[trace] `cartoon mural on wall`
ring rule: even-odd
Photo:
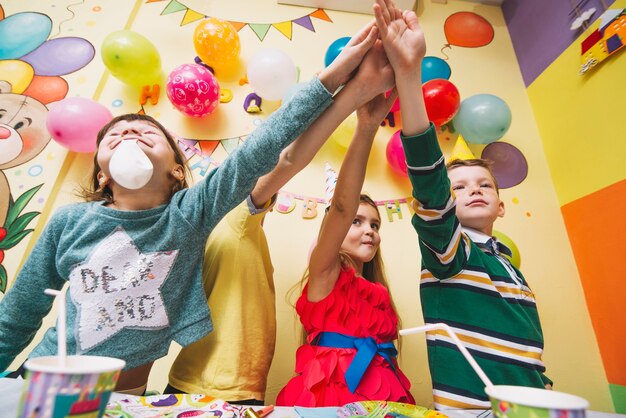
[[[6,252],[25,238],[33,230],[28,228],[30,222],[38,216],[38,212],[24,212],[27,205],[43,184],[36,186],[15,197],[12,192],[10,183],[3,171],[20,166],[32,160],[44,150],[52,138],[46,127],[48,104],[63,99],[68,91],[68,83],[60,76],[74,72],[88,64],[93,58],[95,51],[92,45],[84,39],[75,37],[48,39],[52,29],[52,21],[47,15],[33,12],[23,12],[5,16],[3,8],[0,4],[0,292],[5,292],[7,285],[7,272],[2,263]]]

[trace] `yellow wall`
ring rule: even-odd
[[[623,161],[626,150],[623,127],[624,109],[626,62],[623,49],[610,56],[582,76],[577,73],[581,63],[580,44],[598,25],[597,21],[569,47],[528,87],[528,92],[544,144],[544,149],[560,204],[563,205],[626,178],[626,165]],[[626,1],[620,0],[611,5],[611,9],[626,8]]]
[[[516,187],[501,191],[508,215],[495,226],[514,240],[522,255],[522,270],[536,293],[546,339],[545,363],[557,389],[588,398],[594,410],[612,411],[607,385],[576,269],[559,209],[560,205],[552,183],[536,124],[500,9],[492,6],[478,6],[465,2],[450,0],[447,5],[420,1],[418,12],[427,36],[428,54],[444,58],[439,51],[446,42],[442,27],[446,17],[457,11],[472,10],[486,17],[495,27],[495,39],[489,46],[475,49],[455,47],[447,52],[452,73],[451,81],[458,87],[462,98],[481,93],[495,94],[507,102],[513,113],[512,127],[502,140],[518,147],[529,161],[528,178]],[[182,14],[159,15],[167,2],[135,2],[136,17],[130,2],[119,0],[100,3],[89,0],[74,9],[78,17],[62,26],[64,35],[80,35],[91,40],[98,50],[104,36],[129,22],[129,27],[147,37],[158,47],[166,72],[194,57],[191,35],[195,25],[180,26]],[[277,392],[292,375],[295,349],[297,345],[293,309],[283,302],[285,293],[302,275],[310,245],[317,232],[321,217],[305,221],[296,210],[288,215],[270,213],[265,225],[276,270],[275,276],[278,310],[278,330],[276,355],[270,374],[266,400],[272,403]],[[240,32],[243,62],[261,47],[277,47],[288,53],[301,70],[301,80],[307,80],[321,68],[326,47],[335,39],[352,34],[371,17],[364,15],[327,11],[334,23],[314,19],[315,33],[295,26],[291,41],[272,28],[262,44],[248,27]],[[411,227],[407,205],[402,205],[403,219],[382,223],[383,251],[393,294],[405,328],[423,324],[418,294],[419,256],[416,234]],[[256,120],[268,115],[247,115],[241,108],[242,99],[250,90],[237,84],[244,70],[221,80],[222,87],[231,88],[236,95],[233,101],[205,120],[190,122],[173,110],[163,93],[158,106],[146,106],[146,112],[158,118],[167,126],[184,137],[214,139],[244,135],[254,128]],[[277,22],[303,16],[313,9],[277,5],[273,0],[243,0],[227,2],[184,1],[185,6],[208,15],[245,22]],[[117,114],[138,111],[137,94],[106,74],[102,62],[97,57],[71,86],[70,95],[93,97]],[[380,130],[371,157],[364,189],[377,200],[407,197],[411,193],[408,180],[395,176],[387,166],[384,152],[386,141],[395,129],[385,127]],[[432,406],[424,337],[413,336],[402,341],[401,365],[411,380],[417,403]],[[328,144],[309,167],[283,189],[306,196],[324,197],[324,162],[339,167],[343,153],[333,144]],[[63,189],[52,206],[57,207],[72,200],[70,193],[76,183],[83,180],[90,167],[90,156],[80,155],[69,161],[70,173],[61,179]],[[175,347],[169,356],[156,362],[149,384],[150,389],[163,390]],[[43,6],[33,0],[19,3],[21,10],[41,10]],[[44,11],[61,19],[58,4],[55,10],[48,8]],[[5,6],[6,14],[15,13],[17,5]],[[449,152],[452,143],[443,139],[444,152]],[[115,99],[123,99],[123,106],[111,107]],[[470,145],[478,157],[483,146]],[[219,161],[226,156],[221,149],[214,157]],[[103,8],[99,13],[91,12],[96,5]]]

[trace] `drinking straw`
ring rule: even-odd
[[[58,362],[60,367],[65,367],[67,362],[66,335],[66,315],[65,292],[52,289],[45,289],[44,294],[55,296],[57,301],[58,318],[57,323],[58,352]]]
[[[493,384],[480,367],[453,330],[446,324],[442,323],[435,323],[433,324],[429,324],[419,327],[404,329],[399,331],[399,335],[405,335],[430,331],[438,329],[443,330],[452,338],[460,351],[487,388],[492,388]]]

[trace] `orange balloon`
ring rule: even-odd
[[[494,36],[494,30],[491,24],[483,17],[473,12],[459,12],[451,15],[447,18],[444,24],[444,31],[449,45],[452,45],[471,48],[484,46],[490,43]]]
[[[240,51],[240,41],[236,28],[229,22],[214,17],[210,17],[201,21],[196,28],[194,34],[194,47],[197,54],[204,63],[212,67],[228,67],[237,61]]]
[[[41,103],[46,104],[61,100],[65,97],[68,91],[68,83],[62,77],[56,76],[39,76],[35,75],[27,89],[23,93],[24,95],[32,97],[40,101]]]

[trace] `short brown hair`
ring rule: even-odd
[[[491,160],[473,158],[475,159],[455,159],[447,163],[446,167],[448,171],[460,167],[468,167],[477,166],[486,169],[489,173],[494,183],[497,192],[499,193],[499,188],[498,183],[492,169],[493,164]]]
[[[175,162],[183,167],[184,177],[175,183],[172,190],[172,195],[178,191],[189,187],[187,177],[191,175],[184,155],[178,146],[178,142],[166,128],[162,124],[152,117],[144,114],[129,113],[117,116],[104,126],[100,130],[97,135],[96,147],[98,147],[103,138],[110,129],[120,121],[133,121],[140,120],[148,122],[152,124],[162,132],[166,138],[174,153]],[[88,201],[105,201],[111,204],[114,200],[112,191],[108,186],[100,187],[98,179],[98,173],[102,170],[97,160],[98,154],[97,148],[93,159],[93,171],[89,186],[82,189],[78,194]]]

